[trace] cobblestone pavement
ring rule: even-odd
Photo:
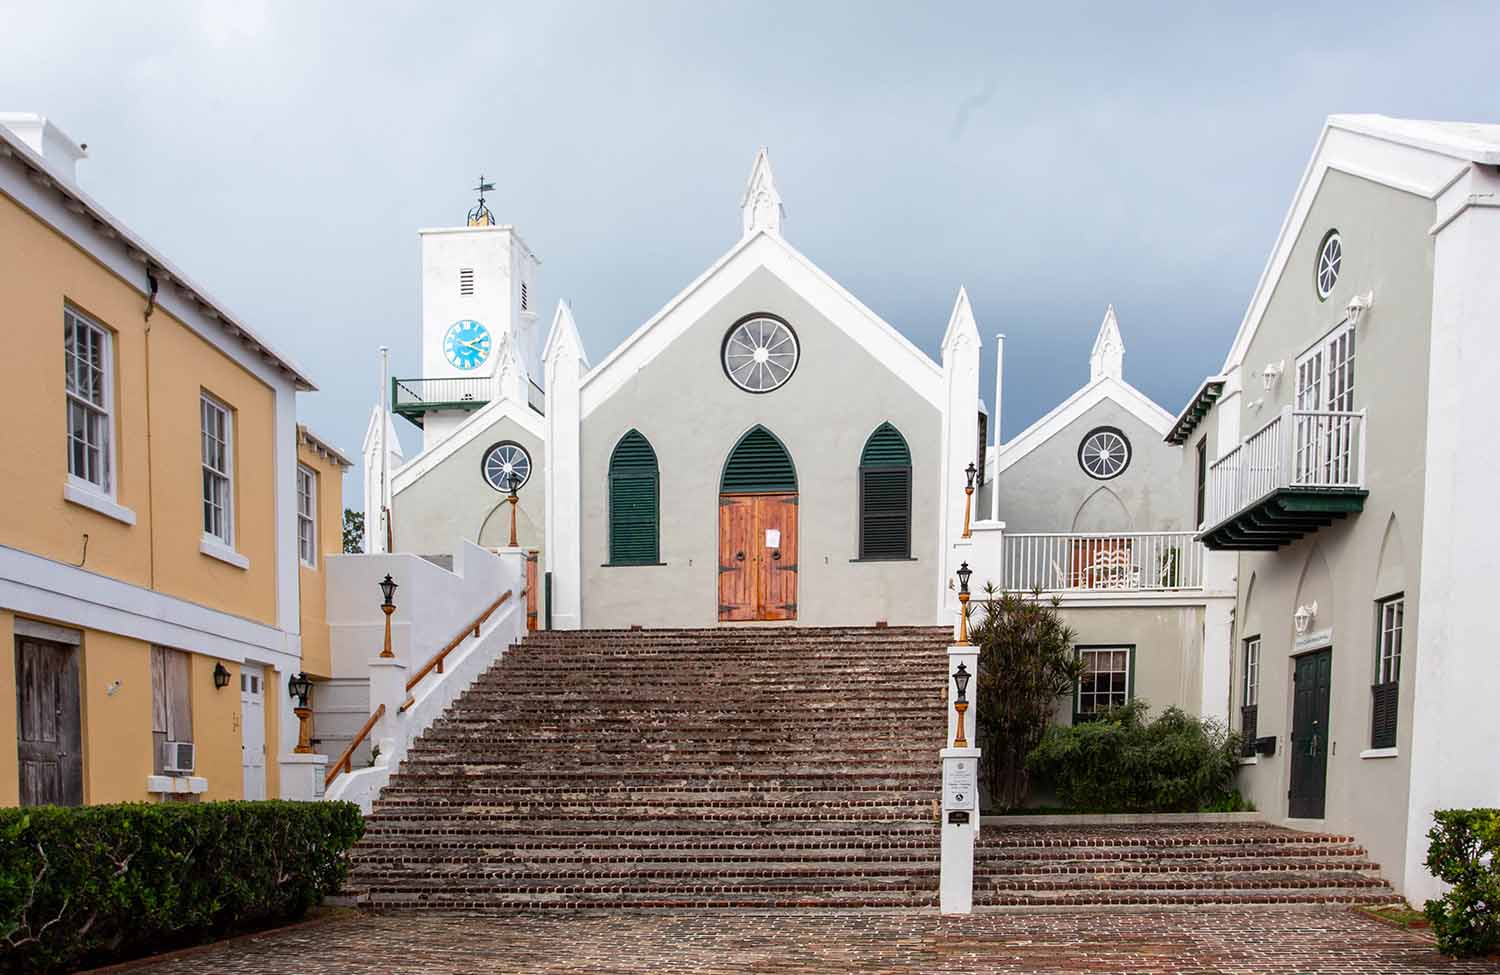
[[[668,972],[773,975],[836,973],[1144,973],[1500,973],[1500,963],[1446,960],[1421,936],[1381,924],[1344,908],[1307,910],[1257,909],[1048,914],[984,913],[965,919],[943,919],[926,912],[870,913],[837,912],[467,916],[406,914],[350,917],[236,941],[138,969],[156,975],[272,975],[355,975],[478,975],[482,973],[585,973],[607,975]]]

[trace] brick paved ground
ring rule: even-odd
[[[1264,909],[1048,914],[985,913],[963,920],[943,920],[928,912],[882,913],[570,914],[470,917],[431,915],[358,916],[244,940],[143,968],[154,975],[355,975],[455,975],[555,973],[602,975],[725,973],[764,975],[997,972],[1004,973],[1307,973],[1500,973],[1500,962],[1452,962],[1436,954],[1428,940],[1342,909],[1282,910]]]

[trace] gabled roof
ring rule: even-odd
[[[995,455],[995,473],[1003,471],[1045,443],[1095,406],[1103,402],[1114,402],[1160,435],[1165,435],[1173,423],[1173,417],[1143,393],[1123,380],[1106,374],[1092,381],[1007,443],[1001,445]]]
[[[350,468],[354,464],[345,455],[325,440],[315,434],[305,424],[298,424],[297,429],[300,440],[321,457],[325,457],[341,467]]]
[[[1206,378],[1175,419],[1171,429],[1163,438],[1165,442],[1179,446],[1185,444],[1193,431],[1223,393],[1226,381],[1225,376],[1214,376]]]
[[[528,406],[509,397],[501,397],[492,400],[469,415],[445,437],[431,447],[422,451],[404,463],[391,474],[392,495],[399,493],[413,484],[472,441],[479,434],[501,419],[509,419],[538,440],[545,441],[546,433],[543,418]]]
[[[0,125],[0,159],[11,156],[29,171],[32,179],[45,188],[55,189],[64,199],[67,208],[92,222],[96,230],[106,238],[116,238],[130,256],[152,270],[160,284],[174,284],[181,295],[190,305],[197,304],[207,319],[216,320],[228,335],[289,378],[298,390],[311,391],[317,389],[311,380],[286,357],[276,352],[223,304],[190,279],[159,251],[137,235],[72,182],[54,170],[45,160],[5,127]]]
[[[1396,119],[1380,115],[1331,115],[1324,125],[1220,373],[1229,376],[1241,363],[1323,181],[1329,171],[1340,171],[1431,200],[1452,184],[1474,163],[1500,164],[1500,125]]]
[[[942,409],[941,367],[890,324],[882,319],[777,234],[761,228],[742,239],[632,334],[584,377],[581,390],[585,417],[758,269],[767,269],[837,327],[856,340],[936,408]]]

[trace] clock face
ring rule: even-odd
[[[477,367],[487,359],[492,343],[489,331],[479,322],[472,320],[460,320],[451,325],[444,338],[443,345],[446,358],[454,367],[464,370],[471,370]]]

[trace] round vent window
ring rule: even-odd
[[[739,321],[727,332],[722,349],[722,362],[726,375],[738,387],[752,393],[770,392],[784,384],[795,370],[800,355],[797,337],[788,324],[774,317],[758,315]]]
[[[528,481],[532,470],[531,460],[526,450],[517,443],[506,441],[491,446],[484,454],[481,465],[483,477],[495,490],[507,493],[514,487],[518,489]]]
[[[1331,229],[1325,236],[1319,251],[1316,269],[1316,287],[1320,300],[1326,299],[1332,292],[1338,280],[1342,262],[1342,245],[1341,238],[1337,231]]]
[[[1131,445],[1121,430],[1111,427],[1099,427],[1087,434],[1079,446],[1078,456],[1080,465],[1090,477],[1102,480],[1114,478],[1125,471],[1131,459]]]

